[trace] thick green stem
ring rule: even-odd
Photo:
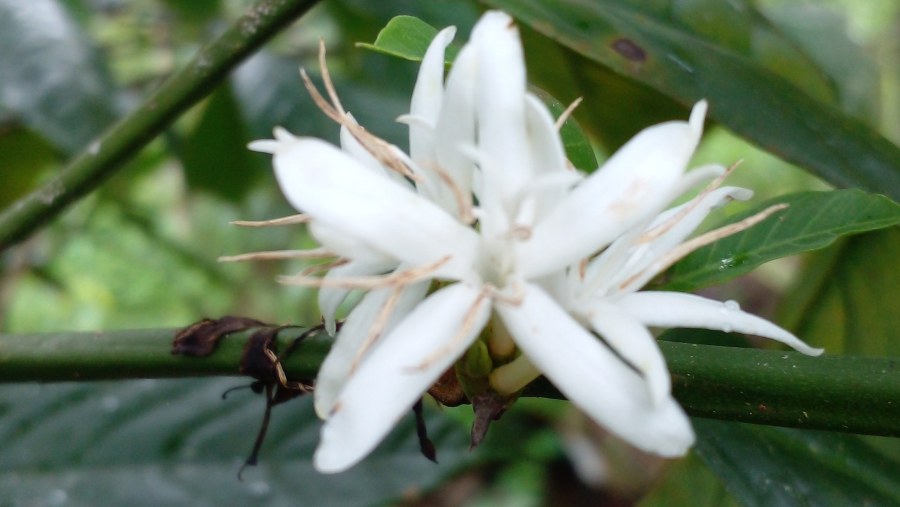
[[[844,356],[807,357],[798,353],[665,342],[659,342],[673,376],[674,395],[690,415],[773,425],[880,435],[900,436],[900,370],[897,359]],[[212,356],[197,358],[171,355],[170,348],[175,329],[157,329],[98,333],[60,333],[20,335],[0,335],[0,382],[53,382],[57,381],[237,375],[240,358],[249,333],[236,333],[223,339]],[[330,345],[330,338],[321,332],[308,338],[283,363],[289,377],[297,379],[313,378]],[[560,394],[545,380],[539,380],[526,389],[526,395],[560,398]],[[279,334],[280,351],[303,331],[288,329]]]
[[[900,370],[897,358],[885,358],[850,356],[833,356],[811,357],[797,353],[661,342],[662,347],[673,375],[675,396],[690,414],[697,416],[783,426],[894,436],[900,436]]]
[[[211,355],[202,358],[171,354],[171,346],[176,329],[149,329],[102,332],[29,334],[23,335],[0,335],[0,383],[21,382],[46,382],[213,376],[239,376],[239,364],[243,350],[251,332],[240,332],[224,337]],[[293,379],[310,379],[314,377],[331,344],[331,340],[324,331],[304,339],[285,365]],[[278,350],[283,350],[305,330],[285,329],[278,334]]]
[[[800,353],[667,342],[659,342],[673,378],[673,394],[690,415],[711,418],[782,426],[900,437],[900,368],[898,359],[850,356],[833,356],[811,357]],[[526,391],[526,395],[557,398],[560,394],[544,380],[533,384]]]
[[[62,211],[69,205],[96,188],[175,120],[179,115],[208,94],[225,78],[230,71],[280,31],[317,3],[317,0],[260,0],[219,37],[200,51],[187,66],[168,80],[139,107],[112,127],[96,141],[89,145],[49,182],[10,206],[0,214],[0,252],[24,239]]]
[[[695,416],[789,427],[851,432],[875,435],[900,436],[900,369],[896,358],[845,356],[810,357],[799,353],[668,342],[659,342],[672,374],[672,392],[688,414]],[[545,381],[530,385],[526,395],[556,398],[560,394]]]

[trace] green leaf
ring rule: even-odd
[[[430,463],[419,452],[411,413],[371,456],[348,472],[335,475],[321,475],[312,468],[311,457],[318,440],[319,423],[308,399],[297,399],[274,408],[268,436],[263,445],[258,466],[246,469],[240,482],[236,474],[249,453],[263,415],[264,401],[248,389],[232,392],[225,401],[220,396],[227,388],[248,383],[247,379],[229,379],[176,381],[153,380],[97,384],[6,385],[0,391],[0,438],[4,451],[0,456],[0,488],[5,503],[40,505],[63,504],[74,506],[109,505],[153,506],[164,505],[310,505],[361,506],[382,504],[413,491],[427,490],[471,456],[464,427],[426,409],[429,433],[437,447],[440,464]]]
[[[114,88],[101,60],[85,35],[59,3],[53,0],[37,0],[26,2],[15,0],[0,0],[0,107],[12,112],[59,149],[69,154],[84,147],[107,127],[116,117]]]
[[[900,228],[893,227],[878,232],[856,236],[840,244],[837,248],[815,254],[798,278],[800,282],[783,299],[791,304],[781,306],[781,321],[796,334],[834,354],[874,355],[885,357],[900,357],[900,272],[897,268],[897,261],[900,257]]]
[[[860,187],[872,191],[883,191],[895,199],[900,199],[900,149],[872,130],[843,114],[828,103],[814,97],[817,87],[790,77],[790,68],[798,59],[790,57],[786,63],[770,62],[772,58],[764,54],[755,59],[735,49],[735,44],[713,39],[695,26],[671,17],[672,2],[642,3],[620,0],[599,3],[574,0],[489,0],[490,4],[507,10],[530,27],[594,61],[660,92],[687,106],[703,98],[710,101],[710,117],[764,148],[806,168],[838,187]],[[741,29],[740,25],[748,14],[735,12],[731,17],[722,17],[716,25],[718,34]],[[749,7],[744,3],[729,2],[746,11]],[[750,34],[750,49],[754,47],[755,31]],[[764,31],[766,41],[773,35]]]
[[[900,223],[900,206],[883,196],[868,193],[855,189],[825,192],[804,192],[775,198],[729,220],[734,222],[757,213],[774,204],[783,203],[790,205],[786,210],[780,211],[760,224],[699,249],[674,266],[666,285],[674,290],[689,290],[702,286],[721,282],[745,273],[770,260],[826,247],[840,236],[883,228]]]
[[[787,429],[701,419],[693,419],[698,438],[695,450],[703,460],[724,482],[727,489],[745,507],[809,505],[900,505],[900,477],[896,472],[900,466],[900,460],[885,454],[852,435]]]
[[[389,21],[387,25],[380,31],[373,44],[365,43],[357,43],[357,46],[388,55],[414,61],[421,61],[430,42],[438,33],[437,29],[417,18],[410,16],[397,16]],[[458,51],[457,47],[450,45],[447,50],[445,58],[449,62],[453,61]]]
[[[884,121],[882,99],[877,91],[880,87],[880,74],[876,60],[879,51],[868,43],[864,45],[858,38],[856,33],[851,34],[847,27],[853,23],[849,16],[853,11],[853,5],[839,6],[807,2],[770,2],[759,5],[766,16],[774,22],[785,36],[790,37],[828,76],[835,84],[841,106],[843,110],[871,126],[878,128],[878,123]]]
[[[19,127],[14,127],[0,134],[0,154],[2,154],[2,170],[0,170],[0,210],[32,189],[44,170],[54,167],[55,159],[53,148],[42,138],[29,130]]]
[[[231,201],[239,201],[252,189],[253,183],[259,180],[261,176],[267,175],[266,165],[261,158],[253,156],[246,146],[251,139],[246,131],[245,123],[230,87],[225,86],[217,90],[210,98],[199,122],[191,133],[186,137],[181,155],[188,184],[193,188],[209,191]]]

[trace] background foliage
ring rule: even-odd
[[[219,265],[216,256],[254,250],[302,247],[307,240],[294,229],[235,230],[229,220],[270,218],[291,213],[274,184],[266,157],[244,150],[247,141],[268,136],[273,125],[335,141],[338,129],[316,110],[298,82],[298,65],[314,71],[317,39],[327,40],[330,65],[345,105],[365,126],[403,147],[405,129],[392,119],[405,112],[417,65],[354,47],[355,42],[371,42],[393,16],[409,13],[436,27],[457,25],[462,41],[485,5],[505,8],[520,19],[532,81],[564,103],[585,97],[575,116],[592,137],[600,161],[645,125],[685,116],[692,101],[710,97],[712,123],[694,163],[745,161],[730,182],[759,190],[751,206],[789,192],[851,186],[897,199],[900,194],[900,51],[900,2],[824,2],[680,0],[595,2],[534,0],[509,2],[327,0],[243,64],[207,98],[136,155],[106,184],[0,259],[0,321],[3,333],[183,326],[204,316],[241,314],[272,322],[317,322],[312,292],[275,285],[274,275],[296,269],[292,264]],[[853,503],[882,506],[900,503],[898,440],[811,432],[696,420],[700,443],[691,458],[667,464],[638,454],[591,426],[560,401],[528,400],[506,415],[477,453],[466,452],[466,410],[428,410],[441,464],[434,467],[418,455],[410,424],[398,429],[376,455],[348,473],[326,478],[313,472],[309,462],[319,426],[305,401],[277,407],[260,468],[248,470],[242,483],[234,475],[248,453],[262,413],[262,400],[243,391],[222,402],[220,393],[240,380],[199,380],[0,386],[0,505],[188,504],[195,505],[406,504],[531,505],[578,502],[656,505],[777,505]],[[244,0],[0,0],[0,207],[5,207],[51,178],[77,151],[90,150],[97,135],[138,103],[249,7]],[[896,268],[900,234],[896,227],[843,239],[813,254],[767,264],[753,274],[702,289],[759,313],[774,315],[808,341],[833,353],[900,357],[900,274]],[[852,200],[825,205],[837,220],[866,210]],[[688,278],[695,257],[673,270],[671,284]],[[701,272],[701,281],[683,282],[693,288],[726,278]]]

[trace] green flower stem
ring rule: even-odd
[[[65,209],[69,205],[96,188],[142,148],[162,132],[181,114],[212,91],[235,67],[280,31],[316,4],[318,0],[260,0],[219,37],[200,51],[187,66],[169,79],[138,108],[109,129],[103,136],[82,151],[55,177],[46,184],[19,200],[0,214],[0,252],[24,239]]]
[[[673,394],[689,414],[694,416],[771,425],[900,437],[900,359],[850,356],[830,356],[812,357],[793,352],[689,344],[661,341],[660,346],[666,358],[673,380]],[[536,382],[526,390],[526,395],[557,398],[559,394],[548,382]]]
[[[886,358],[851,356],[832,356],[810,357],[799,353],[660,342],[673,375],[675,396],[691,415],[764,424],[900,437],[900,361],[896,358]]]
[[[234,333],[221,339],[213,354],[202,358],[171,354],[171,348],[176,329],[148,329],[101,332],[70,332],[18,335],[0,335],[0,383],[80,381],[239,375],[239,366],[244,347],[252,331]],[[291,355],[285,364],[292,379],[313,379],[332,343],[326,332],[319,332],[305,339]],[[288,328],[278,333],[278,350],[283,350],[305,330]]]
[[[690,415],[763,424],[900,437],[900,370],[898,359],[845,356],[810,357],[791,352],[660,342],[673,376],[674,394]],[[35,382],[237,375],[240,358],[249,333],[236,333],[223,339],[214,353],[204,358],[173,356],[170,351],[174,329],[17,335],[0,335],[0,382]],[[289,378],[308,379],[314,376],[330,345],[330,338],[322,331],[306,339],[283,363]],[[540,379],[526,390],[526,395],[559,398],[560,394],[546,380]],[[303,330],[287,329],[279,334],[279,351],[300,334]]]

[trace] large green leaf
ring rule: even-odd
[[[72,153],[84,147],[115,119],[116,115],[114,88],[100,59],[87,38],[61,5],[56,0],[36,0],[25,2],[17,0],[0,0],[0,106],[12,112],[62,151]]]
[[[840,236],[888,227],[900,223],[900,206],[884,196],[871,194],[855,189],[827,192],[804,192],[775,198],[728,221],[738,221],[777,203],[789,204],[788,208],[755,226],[697,250],[673,267],[666,286],[678,290],[689,290],[706,285],[721,282],[745,273],[770,260],[826,247]]]
[[[195,189],[207,190],[232,201],[238,201],[252,189],[252,185],[266,173],[266,165],[262,158],[253,156],[246,146],[251,139],[249,135],[240,111],[230,87],[226,86],[216,91],[210,98],[199,122],[185,140],[181,153],[184,168],[188,184]]]
[[[803,50],[835,83],[842,109],[875,128],[884,118],[879,90],[879,72],[877,62],[879,51],[868,44],[862,44],[857,33],[850,33],[847,27],[855,21],[848,17],[854,10],[852,3],[843,8],[819,2],[761,2],[759,6],[767,17],[773,20],[784,34],[799,45]]]
[[[762,507],[808,505],[852,505],[885,506],[900,504],[900,460],[883,453],[854,436],[812,431],[804,431],[701,419],[694,419],[694,426],[698,436],[696,452],[711,469],[722,479],[730,493],[745,507]]]
[[[787,294],[781,313],[782,321],[786,327],[810,342],[823,347],[830,353],[900,357],[900,272],[897,268],[900,257],[900,227],[893,228],[850,238],[835,249],[819,253],[812,257],[794,289]]]
[[[0,135],[0,153],[2,153],[3,167],[0,171],[0,210],[23,195],[32,188],[37,181],[43,170],[55,167],[55,158],[53,148],[43,138],[29,130],[21,127],[8,129]]]
[[[246,469],[240,482],[236,474],[251,448],[263,413],[263,399],[248,390],[233,392],[223,401],[220,395],[229,387],[247,383],[246,378],[167,381],[151,380],[100,384],[12,385],[0,387],[0,503],[16,505],[127,505],[131,506],[188,505],[377,505],[398,497],[429,488],[469,457],[466,429],[439,414],[429,414],[429,433],[437,447],[440,464],[429,463],[419,452],[411,414],[374,454],[350,471],[336,475],[321,475],[312,468],[311,457],[318,439],[318,424],[309,399],[298,399],[274,408],[268,437],[263,446],[259,466]]]
[[[651,3],[620,0],[599,3],[582,0],[487,0],[492,5],[506,9],[532,28],[590,59],[673,98],[686,106],[704,97],[711,103],[710,116],[732,130],[770,151],[807,168],[836,186],[847,187],[856,186],[900,198],[900,149],[864,125],[838,111],[815,80],[806,79],[808,71],[796,76],[791,70],[800,65],[798,58],[789,58],[786,65],[762,54],[749,54],[734,49],[740,45],[728,41],[726,35],[744,32],[749,7],[743,2],[727,2],[743,10],[730,16],[714,16],[716,22],[701,26],[674,15],[676,3],[667,1]],[[750,32],[750,50],[757,46],[756,29]],[[780,49],[773,55],[781,58],[785,53]],[[713,30],[722,37],[710,37]]]

